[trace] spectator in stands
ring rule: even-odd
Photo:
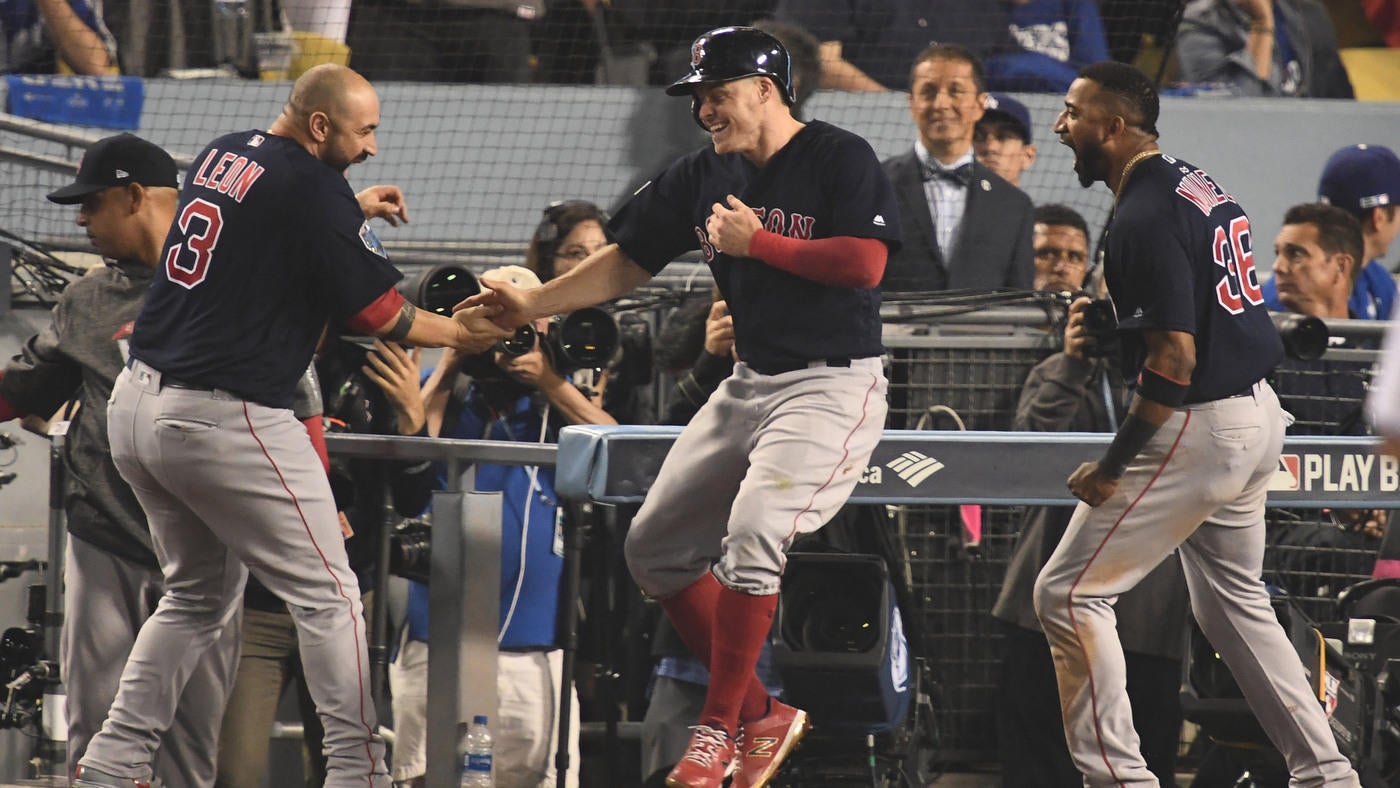
[[[102,18],[100,0],[9,0],[0,7],[0,73],[55,73],[61,62],[78,75],[101,75],[114,73],[117,62],[115,40]]]
[[[1009,11],[1003,3],[980,0],[778,0],[776,18],[801,26],[821,40],[822,88],[857,91],[905,90],[910,88],[909,62],[932,44],[958,44],[981,59],[1009,48]]]
[[[1176,32],[1179,15],[1183,5],[1182,0],[1098,0],[1111,58],[1120,62],[1132,63],[1136,61],[1147,39],[1165,49]]]
[[[1360,222],[1364,246],[1353,274],[1353,288],[1346,306],[1355,319],[1387,320],[1392,316],[1397,296],[1397,285],[1381,261],[1400,228],[1400,219],[1393,201],[1400,197],[1400,161],[1389,149],[1379,146],[1355,145],[1339,150],[1327,161],[1318,187],[1320,202],[1334,205],[1348,212]],[[1277,278],[1271,278],[1261,287],[1266,306],[1280,312],[1289,305],[1280,300]]]
[[[1400,47],[1400,5],[1391,0],[1362,0],[1362,6],[1367,18],[1375,30],[1381,34],[1387,47]]]
[[[1015,46],[1012,51],[986,58],[987,84],[994,90],[1019,91],[1065,92],[1082,66],[1109,59],[1107,40],[1096,0],[1010,0],[1010,36]]]
[[[303,765],[308,786],[321,786],[326,780],[326,760],[322,746],[323,730],[303,674],[296,627],[285,603],[251,575],[245,590],[240,655],[234,687],[224,712],[218,747],[218,788],[261,788],[268,765],[269,740],[280,699],[294,685],[303,727]],[[426,435],[426,418],[420,394],[419,349],[410,352],[376,338],[373,352],[346,338],[327,336],[315,356],[314,367],[319,385],[312,395],[323,399],[314,404],[323,410],[326,431],[389,435]],[[424,511],[438,480],[430,462],[406,461],[381,464],[369,459],[326,458],[331,486],[346,532],[346,549],[367,613],[372,610],[376,566],[385,514],[385,484],[387,480],[394,509],[405,518]]]
[[[1224,83],[1239,95],[1329,98],[1354,98],[1354,92],[1338,52],[1335,30],[1325,7],[1316,0],[1192,0],[1185,9],[1176,45],[1181,79],[1189,83]]]
[[[1002,621],[1003,645],[997,701],[998,744],[1002,766],[1002,784],[1008,788],[1077,788],[1085,782],[1070,756],[1064,735],[1051,651],[1035,614],[1032,598],[1034,580],[1063,536],[1074,507],[1032,507],[1026,512],[992,616]],[[1180,562],[1170,557],[1115,604],[1127,667],[1127,691],[1146,764],[1162,785],[1173,785],[1182,714],[1178,698],[1189,601]],[[1086,328],[1083,313],[1089,299],[1081,295],[1072,303],[1064,333],[1064,350],[1047,358],[1032,369],[1021,392],[1014,424],[1016,430],[1052,432],[1111,432],[1124,412],[1117,365]],[[1084,219],[1065,206],[1047,205],[1036,211],[1037,289],[1081,293],[1098,291],[1087,260],[1088,236]],[[1050,265],[1048,250],[1059,252]]]
[[[1012,185],[1020,188],[1020,175],[1035,162],[1037,151],[1032,141],[1030,112],[1023,103],[1006,94],[988,93],[983,117],[975,124],[973,143],[976,158],[989,169]]]
[[[898,198],[904,236],[902,248],[889,258],[881,287],[891,291],[962,289],[1030,288],[1033,279],[1031,199],[973,157],[973,140],[977,122],[983,117],[987,99],[980,62],[968,49],[954,45],[934,45],[921,52],[911,68],[909,106],[918,133],[911,149],[882,163]]]
[[[163,580],[143,510],[111,459],[105,404],[126,360],[126,343],[134,318],[139,314],[177,205],[177,166],[167,152],[143,139],[125,133],[98,141],[86,151],[74,182],[47,196],[60,205],[79,205],[77,220],[101,255],[114,262],[96,267],[63,290],[48,326],[27,341],[0,376],[0,421],[27,414],[49,416],[70,399],[79,402],[64,444],[63,506],[68,534],[64,564],[66,605],[59,656],[64,683],[68,768],[70,775],[103,723],[118,687],[123,665],[143,622],[152,615],[163,590]],[[196,665],[171,725],[161,736],[153,765],[155,775],[169,785],[209,788],[214,782],[218,717],[208,710],[221,708],[229,694],[237,653],[238,623],[234,619]]]
[[[1377,293],[1382,292],[1380,279],[1385,269],[1384,259],[1400,230],[1400,158],[1389,148],[1378,145],[1357,144],[1340,149],[1331,156],[1325,166],[1318,187],[1319,199],[1348,211],[1358,218],[1361,223],[1365,247],[1363,259],[1367,261],[1361,275]],[[1393,313],[1390,308],[1378,309],[1377,319],[1386,319]],[[1400,271],[1400,261],[1390,269]]]
[[[351,49],[351,66],[371,81],[520,83],[532,81],[531,50],[531,27],[545,12],[545,0],[431,0],[421,3],[408,0],[365,0],[352,5],[348,43]]]
[[[628,31],[638,40],[647,42],[654,47],[657,57],[650,74],[650,84],[667,85],[674,79],[674,75],[689,68],[691,44],[699,34],[725,25],[746,24],[752,20],[770,18],[777,0],[709,0],[699,3],[688,0],[611,0],[610,5]]]

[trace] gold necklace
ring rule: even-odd
[[[1121,173],[1118,187],[1115,192],[1114,207],[1115,213],[1119,198],[1123,191],[1129,176],[1137,164],[1147,158],[1160,153],[1159,149],[1146,150],[1141,151],[1131,158],[1125,165]]]

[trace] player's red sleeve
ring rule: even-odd
[[[327,473],[330,473],[330,463],[324,435],[324,425],[322,415],[318,414],[302,420],[310,436],[311,442]]]
[[[750,241],[750,255],[786,272],[825,285],[854,288],[872,288],[878,286],[882,278],[888,256],[888,246],[879,239],[844,236],[816,239],[789,238],[767,230],[758,230]]]
[[[405,299],[395,289],[391,288],[347,321],[347,327],[364,334],[372,334],[392,318],[402,307]]]

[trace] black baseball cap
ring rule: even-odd
[[[124,133],[102,139],[91,145],[81,159],[74,182],[47,195],[50,201],[60,204],[77,204],[87,195],[112,187],[135,183],[150,187],[178,188],[178,169],[172,157],[159,146],[129,133]]]
[[[984,106],[984,120],[992,121],[997,120],[1007,122],[1017,129],[1024,143],[1031,144],[1032,140],[1030,114],[1028,108],[1021,102],[1007,94],[1001,93],[988,93]]]

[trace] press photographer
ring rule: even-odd
[[[563,517],[554,488],[554,468],[476,464],[475,490],[502,493],[502,536],[498,678],[499,709],[492,719],[497,732],[495,775],[499,787],[553,784],[557,700],[563,681],[563,661],[557,634],[563,554]],[[553,443],[560,428],[572,424],[617,424],[600,405],[609,382],[607,371],[590,367],[570,373],[568,367],[590,359],[600,363],[611,357],[616,344],[608,348],[610,318],[599,311],[572,328],[543,319],[491,351],[489,360],[495,371],[471,376],[487,359],[446,352],[423,386],[429,434],[434,437]],[[412,583],[406,627],[391,675],[398,740],[390,770],[395,781],[421,786],[426,776],[426,684],[428,649],[428,602],[426,585]],[[401,575],[423,577],[427,574],[426,531],[420,527],[401,533],[395,554],[415,556],[422,564],[395,567]],[[606,243],[600,221],[582,222],[565,235],[562,250],[596,248]],[[525,267],[506,266],[491,273],[519,287],[539,287],[539,278]],[[576,725],[569,741],[570,762],[578,764]],[[567,785],[577,786],[577,770],[567,774]]]

